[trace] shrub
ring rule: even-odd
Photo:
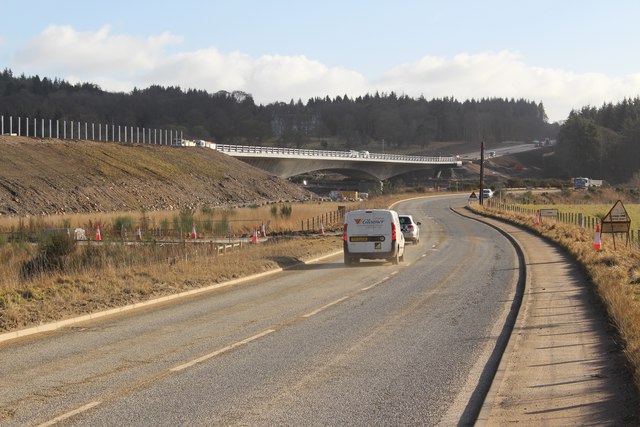
[[[192,225],[194,222],[194,210],[187,207],[181,208],[178,218],[178,225],[181,231],[186,231],[191,230]]]
[[[123,236],[125,231],[133,231],[134,219],[130,216],[118,216],[113,219],[113,227],[116,234]]]
[[[23,280],[29,279],[37,275],[53,271],[64,271],[65,261],[75,250],[76,241],[71,236],[65,232],[55,232],[57,233],[46,234],[42,235],[38,247],[38,253],[30,259],[22,263],[20,270],[20,275]]]
[[[292,214],[292,206],[290,205],[282,205],[280,208],[280,216],[283,218],[290,218]]]

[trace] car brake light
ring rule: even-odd
[[[396,227],[394,223],[391,223],[391,235],[392,241],[395,240],[396,240]]]
[[[345,222],[343,230],[343,239],[346,243],[347,239],[347,225]]]

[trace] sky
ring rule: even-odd
[[[356,97],[376,92],[430,98],[452,97],[460,101],[485,98],[524,99],[543,104],[550,122],[565,120],[572,109],[602,105],[640,96],[640,0],[579,1],[569,0],[506,1],[333,0],[314,1],[272,0],[182,0],[178,1],[118,0],[100,1],[82,0],[0,0],[0,69],[11,69],[14,75],[36,76],[93,83],[108,91],[125,92],[157,85],[209,91],[241,91],[251,94],[257,104],[340,96]]]

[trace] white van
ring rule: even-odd
[[[343,236],[344,264],[349,265],[357,263],[362,259],[385,259],[397,264],[404,259],[405,240],[400,226],[399,217],[396,211],[383,209],[372,209],[370,210],[356,210],[348,212],[345,218]]]

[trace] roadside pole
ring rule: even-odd
[[[480,182],[479,201],[479,205],[483,205],[484,198],[483,194],[484,182],[484,141],[481,142],[480,155]]]

